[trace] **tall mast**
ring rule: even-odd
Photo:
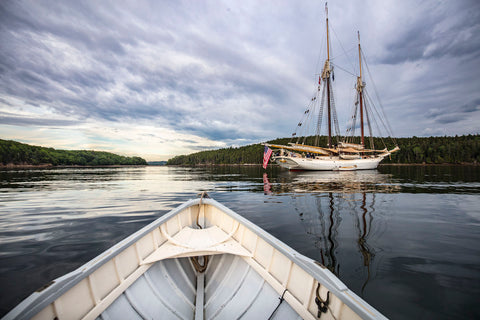
[[[362,68],[361,51],[360,38],[360,34],[358,30],[358,42],[359,62],[359,66],[360,74],[358,78],[357,76],[357,90],[359,95],[360,109],[360,117],[361,139],[361,144],[365,146],[364,139],[364,127],[363,106],[363,92],[364,84],[362,80]]]
[[[327,42],[327,59],[322,73],[322,77],[325,82],[326,80],[327,98],[327,103],[328,125],[328,147],[330,148],[332,147],[332,143],[331,139],[332,135],[331,130],[331,105],[330,100],[331,102],[330,93],[330,78],[331,70],[330,66],[329,41],[329,37],[328,14],[328,10],[327,3],[325,3],[326,19]]]
[[[327,43],[327,60],[328,62],[330,58],[329,51],[329,33],[328,16],[328,12],[327,1],[325,4],[326,17],[326,21]]]

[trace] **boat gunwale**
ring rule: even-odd
[[[151,232],[165,222],[185,209],[199,203],[200,199],[191,199],[170,211],[122,240],[74,270],[53,280],[47,285],[29,295],[1,319],[30,319],[81,281],[93,273],[124,250],[140,240],[142,237]]]
[[[387,319],[386,317],[347,287],[340,279],[327,268],[320,263],[298,252],[257,225],[220,203],[210,198],[211,199],[203,199],[204,203],[211,204],[237,220],[242,224],[264,240],[274,248],[291,260],[295,264],[296,264],[332,293],[340,300],[363,319]]]
[[[299,253],[252,222],[212,198],[195,198],[187,201],[163,215],[119,242],[73,271],[53,280],[51,285],[40,291],[33,292],[1,319],[29,319],[49,305],[54,301],[116,256],[173,217],[190,207],[201,204],[207,204],[215,207],[236,220],[296,264],[341,300],[347,306],[363,318],[385,318],[382,314],[359,297],[329,270],[318,262]]]

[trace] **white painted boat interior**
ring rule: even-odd
[[[160,261],[156,263],[103,312],[98,319],[108,320],[113,319],[194,319],[195,315],[196,285],[197,287],[195,270],[187,257]],[[204,301],[203,314],[205,319],[268,319],[279,304],[279,295],[253,268],[240,257],[228,254],[213,256],[205,273]],[[302,319],[299,315],[286,303],[282,303],[271,319]]]
[[[203,319],[316,319],[320,310],[322,319],[386,319],[381,314],[352,292],[328,270],[312,260],[298,253],[247,220],[212,199],[194,199],[170,212],[113,247],[75,271],[55,280],[53,284],[41,292],[35,292],[7,315],[5,319]],[[207,262],[203,257],[208,256]]]

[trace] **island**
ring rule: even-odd
[[[108,152],[87,150],[60,150],[38,146],[29,145],[11,140],[4,140],[0,139],[0,167],[21,167],[69,166],[92,166],[133,165],[147,165],[146,160],[140,157],[127,157]]]

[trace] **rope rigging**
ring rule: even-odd
[[[359,63],[359,74],[358,76],[350,53],[357,45],[353,46],[346,51],[335,30],[330,24],[327,11],[327,41],[322,43],[322,48],[326,43],[327,58],[321,72],[316,90],[290,140],[296,144],[309,145],[320,147],[320,137],[328,124],[328,147],[338,150],[322,149],[330,155],[349,156],[357,154],[362,157],[369,152],[375,153],[375,145],[374,134],[378,135],[385,148],[387,147],[382,132],[384,128],[396,146],[397,146],[392,129],[378,95],[364,52],[358,42]],[[351,90],[354,104],[345,135],[341,136],[338,113],[336,107],[335,88],[333,87],[334,71],[337,67],[342,71],[355,78],[355,90]],[[363,81],[362,68],[364,64],[367,71],[369,80],[375,93],[377,106],[373,101],[366,89]],[[329,27],[331,29],[336,40],[340,45],[342,53],[334,57],[331,44],[332,38],[328,36]],[[353,72],[331,61],[346,56]],[[361,131],[361,143],[356,142],[357,126]],[[307,144],[307,137],[314,135],[314,139]],[[341,145],[343,143],[352,144],[349,146]],[[317,67],[321,64],[317,60]],[[360,151],[364,148],[370,150]],[[307,150],[301,148],[297,150]]]
[[[321,101],[320,105],[320,109],[318,115],[316,130],[315,141],[314,145],[317,146],[319,145],[319,137],[321,133],[321,129],[323,117],[324,107],[325,98],[325,94],[326,82],[324,82],[323,85]]]
[[[338,64],[334,63],[331,64],[334,66],[336,67],[334,68],[338,68],[343,71],[355,77],[357,76],[356,74],[349,71],[344,68],[340,67]]]
[[[384,141],[383,136],[381,128],[378,123],[375,117],[373,119],[377,129],[379,133],[379,136],[381,140],[384,147],[387,147],[385,140]],[[366,96],[367,100],[368,98],[369,104],[369,105],[373,106],[373,108],[378,115],[378,111],[375,106],[375,105],[371,100],[370,96],[367,93]],[[388,133],[388,129],[383,121],[381,117],[380,116],[380,121],[381,121],[383,126],[387,131],[387,135],[391,137],[391,135],[392,134]],[[393,137],[392,136],[392,140],[395,140]],[[397,143],[394,141],[395,145]]]
[[[378,95],[378,91],[376,88],[375,83],[372,76],[370,72],[369,65],[365,56],[363,50],[361,52],[365,66],[366,66],[367,72],[369,76],[370,81],[374,90],[375,95],[378,102],[380,106],[381,112],[381,119],[385,119],[386,125],[384,125],[387,131],[388,136],[389,135],[396,146],[398,145],[396,139],[394,138],[393,131],[387,117],[386,116],[384,108]],[[380,115],[379,111],[377,113]]]
[[[340,132],[338,119],[336,110],[335,105],[334,94],[333,90],[333,86],[330,87],[331,95],[330,93],[331,101],[330,101],[332,112],[332,117],[334,121],[334,126],[336,139],[337,143],[340,141]]]
[[[296,138],[295,144],[298,144],[303,136],[303,142],[301,143],[305,144],[305,139],[309,130],[309,127],[311,120],[309,119],[315,115],[316,107],[318,100],[318,93],[320,90],[320,85],[316,90],[312,99],[311,99],[309,104],[304,112],[302,117],[300,121],[297,125],[294,132],[292,134],[290,141],[291,143]]]
[[[340,45],[341,49],[342,47],[343,54],[338,55],[331,59],[333,60],[340,57],[344,55],[348,58],[347,59],[351,65],[352,69],[353,70],[356,70],[355,66],[352,61],[354,61],[348,54],[348,52],[349,52],[356,48],[356,47],[354,44],[348,51],[346,50],[344,48],[342,44],[342,43],[337,35],[335,30],[331,24],[332,23],[329,23],[330,27],[331,28],[336,39]],[[343,70],[349,73],[351,73],[345,70]],[[355,71],[354,71],[354,75],[355,75]]]
[[[353,114],[351,118],[351,122],[349,126],[346,131],[345,140],[348,143],[353,143],[353,138],[355,135],[356,124],[357,112],[358,114],[359,97],[358,92],[356,93],[353,111]]]
[[[365,103],[364,107],[366,119],[367,119],[367,123],[369,131],[370,145],[370,149],[375,149],[374,144],[373,137],[372,128],[370,120],[369,111],[368,105]]]

